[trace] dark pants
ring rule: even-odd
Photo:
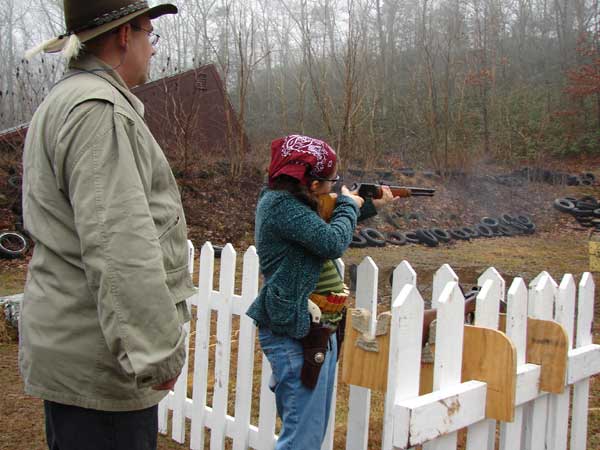
[[[158,418],[158,406],[154,406],[147,409],[137,411],[115,412],[101,411],[65,405],[48,401],[44,401],[46,424],[46,434],[49,450],[156,450],[157,446]]]

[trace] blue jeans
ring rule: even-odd
[[[337,354],[337,346],[335,334],[329,337],[330,349],[326,354],[326,358],[321,369],[316,387],[312,390],[305,387],[301,382],[300,375],[303,362],[303,348],[298,340],[285,336],[275,335],[267,328],[259,328],[259,340],[262,350],[270,362],[273,374],[270,386],[276,397],[277,411],[282,421],[282,428],[275,449],[280,450],[319,450],[325,437],[330,413],[335,377]]]

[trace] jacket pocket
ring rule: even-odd
[[[178,215],[165,229],[159,236],[159,241],[163,255],[164,268],[167,273],[180,270],[188,265],[188,255],[187,236],[186,223],[182,216]]]
[[[265,307],[271,323],[279,327],[283,327],[293,323],[295,321],[296,313],[296,302],[289,299],[272,286],[267,286],[265,294]]]
[[[165,228],[159,235],[158,239],[161,241],[167,237],[171,231],[177,227],[177,226],[181,221],[181,217],[182,216],[178,215],[176,217],[169,222]]]

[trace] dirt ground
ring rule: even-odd
[[[409,178],[398,177],[401,184],[433,187],[438,189],[433,199],[410,199],[387,208],[365,225],[388,231],[397,227],[405,230],[435,226],[445,227],[475,224],[482,216],[496,216],[505,213],[530,215],[539,230],[531,236],[506,237],[457,242],[430,248],[418,245],[392,246],[381,248],[349,249],[344,258],[346,265],[360,263],[367,256],[371,256],[379,268],[379,310],[390,309],[390,297],[389,274],[403,260],[409,261],[417,272],[419,290],[425,299],[430,298],[433,274],[444,263],[450,264],[466,287],[475,285],[479,274],[489,267],[494,266],[505,278],[508,288],[514,277],[522,277],[528,283],[542,270],[548,271],[558,283],[565,272],[573,274],[578,280],[589,267],[588,246],[588,229],[579,227],[572,217],[552,209],[552,200],[561,196],[600,195],[599,186],[580,188],[550,185],[542,183],[528,183],[524,186],[505,186],[493,182],[492,171],[469,177],[443,179],[419,175]],[[225,172],[218,173],[218,165],[210,175],[216,177],[210,184],[207,178],[197,177],[183,190],[191,238],[198,248],[206,239],[218,244],[232,242],[240,254],[252,243],[252,217],[261,175],[255,173],[251,183],[229,183],[231,193],[215,188],[215,183],[224,184]],[[44,448],[44,428],[41,401],[24,396],[17,368],[17,347],[15,331],[8,329],[12,342],[0,344],[0,373],[4,394],[0,399],[0,450],[35,450]],[[27,259],[21,260],[0,260],[0,296],[22,292],[25,278]],[[591,381],[587,449],[600,449],[600,376]],[[335,448],[345,448],[345,424],[348,390],[342,385],[338,393],[336,439]],[[380,441],[382,397],[374,394],[369,448],[378,448]],[[594,342],[600,343],[600,287],[596,294]],[[600,167],[599,161],[583,161],[571,166],[571,172],[587,170],[592,166]],[[159,446],[161,450],[188,448],[161,436]],[[0,229],[9,227],[11,221],[5,216]]]
[[[488,267],[493,266],[506,278],[508,288],[514,277],[521,276],[527,282],[531,280],[542,270],[546,270],[559,282],[564,273],[571,273],[579,279],[582,273],[588,270],[587,235],[585,231],[572,230],[558,234],[548,233],[510,238],[482,239],[435,248],[414,245],[401,247],[350,249],[343,260],[348,264],[359,264],[367,256],[371,256],[379,268],[379,300],[382,310],[389,309],[390,299],[389,275],[395,266],[403,260],[409,261],[417,272],[419,289],[426,300],[431,294],[431,281],[434,273],[443,263],[449,263],[459,276],[461,284],[468,286],[476,284],[477,276]],[[24,396],[17,368],[17,343],[0,344],[0,377],[3,381],[4,394],[0,399],[0,430],[0,449],[7,450],[44,449],[44,431],[41,401]],[[600,449],[600,377],[596,377],[592,382],[589,408],[588,449]],[[345,422],[348,390],[342,385],[338,397],[338,423],[336,433],[336,448],[345,448]],[[380,442],[381,414],[377,405],[382,405],[380,395],[374,395],[369,448],[377,448]],[[10,274],[13,287],[7,289],[3,283],[0,295],[18,291],[19,280],[23,281],[24,272],[19,268]],[[600,303],[596,294],[594,341],[600,344]],[[159,449],[181,449],[186,448],[161,435]],[[257,390],[259,379],[257,375],[255,385]]]

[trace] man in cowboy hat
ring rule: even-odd
[[[177,13],[175,5],[165,4],[150,8],[145,0],[64,1],[66,33],[39,46],[30,53],[62,51],[69,61],[69,71],[54,87],[33,117],[25,144],[23,194],[25,227],[36,242],[26,283],[20,326],[20,367],[27,393],[44,399],[47,441],[50,449],[70,450],[115,449],[156,449],[157,404],[175,384],[185,359],[185,323],[190,317],[185,300],[195,292],[188,270],[187,230],[179,192],[166,158],[144,122],[144,106],[128,89],[145,82],[157,37],[150,21],[160,15]]]

